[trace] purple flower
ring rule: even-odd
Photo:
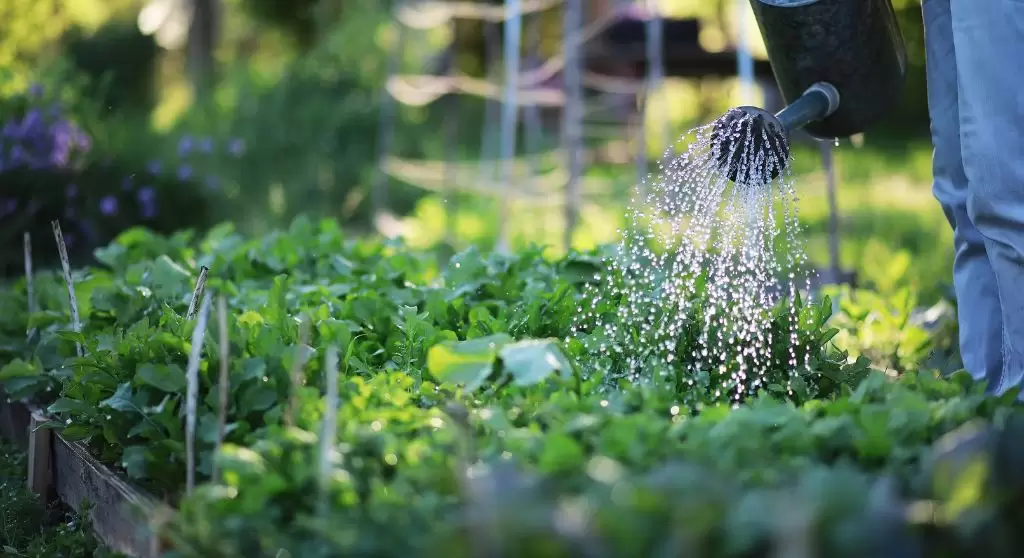
[[[136,195],[140,205],[142,217],[147,219],[152,218],[157,214],[156,205],[155,192],[153,188],[149,186],[140,188]]]
[[[80,129],[76,129],[74,137],[75,144],[83,151],[89,151],[91,147],[91,138],[82,131]]]
[[[179,142],[178,147],[178,155],[182,157],[188,155],[192,151],[193,147],[193,139],[189,136],[183,136]]]
[[[17,137],[19,130],[18,126],[12,121],[7,121],[4,125],[1,133],[5,137],[9,138],[13,138]]]
[[[205,137],[200,140],[200,144],[199,149],[204,153],[211,153],[213,149],[213,144],[212,139],[208,137]]]
[[[147,170],[150,174],[155,175],[159,175],[162,169],[161,161],[154,160],[147,163]]]
[[[100,209],[102,214],[106,216],[111,216],[117,213],[118,206],[118,202],[116,198],[112,195],[108,195],[101,199],[100,205]]]
[[[22,137],[30,137],[42,131],[43,120],[42,113],[37,109],[30,109],[25,115],[21,123],[20,130]]]
[[[44,89],[42,85],[38,83],[34,83],[30,85],[28,91],[30,97],[38,99],[44,94]]]
[[[188,164],[184,164],[179,167],[177,174],[178,179],[184,181],[189,179],[192,175],[192,169]]]
[[[245,144],[243,140],[239,138],[234,138],[229,141],[228,148],[230,154],[236,157],[240,156],[244,153],[245,149]]]

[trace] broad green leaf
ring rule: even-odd
[[[91,414],[94,408],[84,401],[67,398],[60,398],[47,408],[47,413],[51,414],[55,414],[68,412],[78,414]]]
[[[130,478],[137,479],[141,479],[146,477],[146,463],[148,450],[147,446],[126,446],[124,450],[121,462],[122,466],[125,470]]]
[[[61,437],[68,441],[79,441],[89,437],[91,433],[91,429],[88,425],[73,423],[61,429],[59,433]]]
[[[244,416],[250,413],[266,411],[277,401],[277,392],[264,382],[258,382],[246,388],[241,394],[238,402],[240,415]]]
[[[29,377],[16,377],[3,381],[3,386],[4,390],[10,398],[17,400],[35,397],[48,387],[50,387],[53,380],[46,376],[42,375],[36,375]]]
[[[183,392],[187,385],[187,379],[185,371],[180,367],[174,364],[167,365],[157,364],[144,364],[139,366],[136,372],[135,380],[137,384],[146,385],[153,387],[161,391],[169,393],[179,393]]]
[[[194,281],[190,273],[184,268],[165,254],[158,257],[152,264],[146,278],[146,283],[153,291],[158,298],[172,298],[191,291]]]
[[[218,415],[214,413],[205,413],[199,418],[197,429],[197,438],[202,441],[209,444],[215,444],[217,437],[219,428]],[[237,429],[239,425],[235,422],[229,422],[225,424],[225,435]]]
[[[254,357],[246,359],[242,362],[242,368],[240,373],[235,378],[231,378],[233,383],[239,384],[248,380],[261,378],[266,375],[267,367],[264,359]]]
[[[14,359],[0,369],[0,383],[15,378],[31,378],[39,375],[41,371],[33,364],[20,359]]]
[[[512,376],[514,385],[525,386],[532,385],[542,382],[550,376],[555,373],[567,376],[571,374],[572,366],[555,340],[544,339],[519,341],[502,347],[499,354],[506,370]]]
[[[461,384],[468,390],[475,390],[490,376],[499,351],[503,346],[512,341],[511,337],[505,334],[497,334],[459,342],[443,342],[430,348],[427,355],[427,369],[438,381],[454,384]]]
[[[124,412],[132,412],[138,409],[132,399],[132,391],[130,383],[124,381],[118,388],[114,394],[109,398],[99,403],[103,407],[107,407]]]
[[[64,330],[56,333],[58,337],[74,343],[78,343],[84,346],[87,344],[85,335],[80,332],[78,332],[71,330]]]

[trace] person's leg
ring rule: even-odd
[[[1024,0],[950,0],[958,82],[958,102],[962,154],[969,185],[967,205],[969,217],[983,236],[987,254],[996,278],[1001,311],[1003,369],[997,391],[1001,393],[1020,384],[1024,374],[1024,86]]]
[[[968,215],[968,182],[961,153],[958,81],[950,0],[923,0],[923,13],[925,28],[927,87],[933,146],[933,191],[954,231],[954,287],[958,304],[960,350],[965,369],[977,380],[988,380],[988,389],[995,390],[1000,378],[1003,365],[1000,302],[995,274],[988,258],[983,237]]]

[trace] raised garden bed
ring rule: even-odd
[[[22,402],[11,401],[0,391],[0,434],[28,453],[27,478],[29,487],[47,501],[58,499],[76,512],[87,515],[96,535],[108,549],[133,557],[158,556],[160,550],[150,532],[150,518],[155,516],[156,500],[132,485],[90,454],[84,444],[66,440],[61,434],[39,426],[48,421],[42,411]]]
[[[104,266],[73,274],[81,327],[68,328],[68,293],[60,274],[39,274],[34,283],[38,309],[30,315],[23,284],[0,295],[0,380],[16,399],[27,398],[48,414],[44,429],[53,432],[54,487],[75,499],[103,483],[110,502],[133,493],[131,483],[176,506],[161,531],[175,557],[328,556],[665,556],[750,557],[786,556],[1017,557],[1024,548],[1024,467],[1017,467],[1023,419],[1012,394],[992,398],[962,374],[947,380],[926,372],[891,379],[831,347],[827,301],[802,309],[814,319],[799,334],[813,358],[790,394],[771,390],[734,408],[721,402],[703,371],[685,368],[639,381],[617,376],[613,355],[599,372],[571,333],[575,317],[587,302],[580,286],[601,269],[590,254],[547,262],[538,252],[506,256],[467,251],[438,267],[435,256],[384,243],[347,239],[334,224],[299,221],[288,230],[250,241],[221,228],[196,243],[186,234],[164,239],[133,230],[97,254]],[[202,269],[209,269],[204,295],[195,288]],[[124,473],[116,475],[89,476],[104,467]],[[57,464],[60,459],[77,460],[76,470]],[[30,326],[39,337],[25,341]]]
[[[0,438],[0,555],[7,557],[30,558],[78,557],[103,558],[124,558],[119,554],[108,551],[96,538],[83,514],[75,512],[55,501],[48,502],[41,499],[26,486],[25,479],[28,457],[22,449],[5,439]]]

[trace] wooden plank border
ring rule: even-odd
[[[109,549],[136,558],[156,558],[161,555],[163,545],[159,536],[154,536],[157,516],[166,515],[166,506],[144,491],[139,489],[91,455],[84,444],[64,439],[59,432],[36,427],[47,420],[45,413],[22,402],[12,401],[0,389],[0,434],[27,452],[29,459],[28,471],[29,487],[48,500],[57,498],[77,512],[81,512],[85,501],[89,503],[89,518],[96,535]]]

